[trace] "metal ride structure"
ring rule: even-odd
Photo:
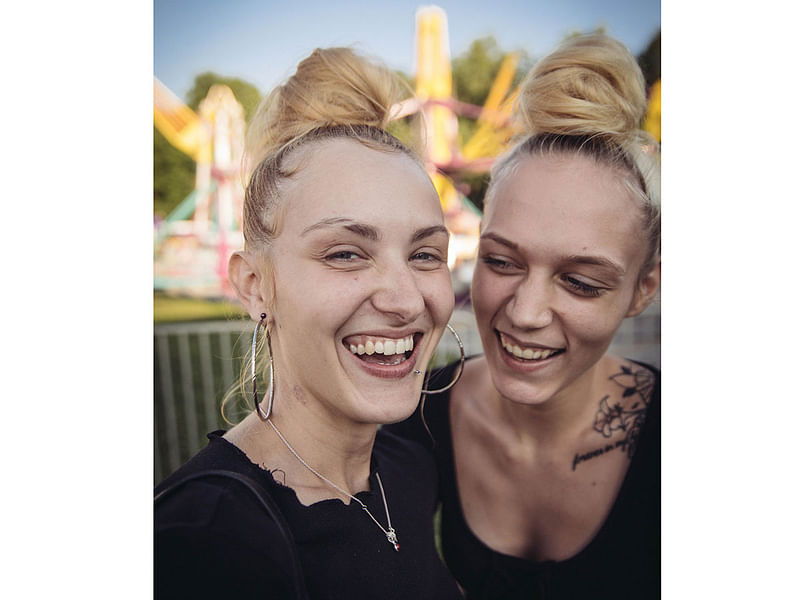
[[[163,221],[155,227],[154,289],[208,297],[230,297],[226,268],[230,253],[242,245],[241,227],[236,218],[240,214],[243,191],[240,167],[245,127],[241,107],[227,86],[213,85],[196,114],[159,81],[154,79],[154,124],[172,145],[192,157],[197,165],[195,190]],[[480,107],[455,100],[452,94],[452,80],[446,15],[440,7],[431,6],[418,9],[416,16],[416,94],[397,106],[395,118],[405,118],[417,114],[423,157],[441,200],[447,225],[451,232],[450,267],[456,269],[473,258],[477,244],[479,212],[466,198],[458,179],[460,173],[485,173],[512,133],[507,124],[515,94],[508,94],[517,59],[515,53],[506,57],[484,106]],[[457,115],[475,118],[478,124],[476,132],[463,146],[459,144]],[[467,272],[460,280],[469,281]]]
[[[238,222],[244,193],[240,169],[245,127],[242,109],[227,86],[213,85],[196,114],[156,79],[154,90],[154,122],[159,131],[176,147],[193,157],[197,164],[196,188],[155,230],[154,288],[163,290],[216,298],[232,296],[227,279],[227,263],[230,253],[242,246],[241,226]],[[447,19],[444,10],[436,6],[424,6],[415,13],[415,94],[395,107],[395,119],[415,117],[426,167],[438,192],[451,238],[449,261],[457,294],[468,288],[477,247],[480,212],[466,197],[464,176],[487,173],[496,157],[506,149],[515,132],[510,115],[519,90],[511,89],[519,57],[518,53],[509,53],[503,61],[482,107],[454,99]],[[644,125],[660,142],[660,79],[652,88],[648,115]],[[472,137],[462,143],[459,139],[458,116],[477,120]]]
[[[482,107],[454,99],[447,18],[444,10],[434,5],[419,8],[416,14],[416,79],[415,96],[400,104],[399,118],[419,113],[421,139],[427,169],[439,194],[447,226],[451,233],[449,261],[457,294],[468,290],[479,234],[480,212],[466,197],[467,190],[463,179],[463,175],[487,173],[496,157],[504,151],[514,132],[510,122],[511,109],[517,96],[518,90],[510,91],[519,56],[514,52],[505,57]],[[458,116],[475,119],[477,127],[471,137],[462,143],[459,134]]]
[[[237,216],[241,214],[243,191],[240,170],[245,128],[244,111],[227,85],[212,85],[196,113],[186,106],[156,78],[154,84],[154,124],[172,145],[192,157],[196,163],[195,190],[156,227],[154,238],[154,289],[207,297],[232,296],[227,279],[227,265],[231,252],[241,247],[243,240]]]

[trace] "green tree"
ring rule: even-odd
[[[481,106],[486,98],[499,69],[505,54],[499,47],[494,37],[489,36],[474,40],[465,52],[455,57],[452,61],[452,68],[454,96],[460,100]]]
[[[654,36],[648,46],[637,58],[645,78],[647,88],[649,89],[661,76],[661,45],[660,47],[661,36],[660,29]]]
[[[250,121],[262,97],[261,92],[253,85],[236,77],[224,77],[212,72],[205,72],[195,77],[194,84],[187,94],[187,105],[194,110],[198,110],[200,103],[206,96],[212,85],[217,84],[227,85],[231,90],[239,103],[243,106],[246,123]]]
[[[467,49],[452,60],[453,95],[458,100],[480,106],[484,104],[505,57],[511,51],[503,50],[493,36],[487,36],[473,41]],[[454,175],[457,181],[468,188],[467,197],[482,211],[483,199],[488,183],[488,174],[460,173]],[[528,53],[523,50],[515,50],[519,56],[514,77],[509,92],[517,87],[534,62]],[[460,143],[464,143],[472,137],[477,127],[475,119],[466,117],[458,117]]]
[[[465,52],[455,57],[452,62],[452,68],[454,95],[458,100],[481,106],[485,101],[502,63],[504,58],[511,52],[501,48],[493,36],[487,36],[473,41]],[[532,60],[525,50],[514,50],[519,56],[515,75],[512,85],[512,89],[520,82],[532,65]]]
[[[154,213],[162,218],[166,217],[194,188],[195,182],[195,164],[192,158],[172,146],[166,138],[154,127],[153,139],[154,147],[153,153],[154,199]]]

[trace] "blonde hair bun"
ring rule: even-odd
[[[258,164],[263,158],[313,130],[321,127],[365,125],[385,129],[390,120],[392,106],[404,96],[399,78],[381,64],[364,58],[350,48],[336,47],[315,50],[299,64],[296,71],[284,84],[277,87],[262,101],[249,128],[246,151],[251,165]]]
[[[522,83],[518,114],[526,134],[547,134],[600,136],[623,143],[639,136],[639,127],[646,110],[645,82],[637,62],[625,46],[612,38],[601,34],[577,36],[566,40],[558,49],[538,62]]]

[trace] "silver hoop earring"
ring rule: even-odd
[[[444,387],[434,390],[421,390],[422,394],[428,395],[441,393],[450,389],[456,384],[462,375],[465,359],[465,354],[462,341],[454,328],[448,323],[447,327],[456,339],[460,352],[460,361],[455,375],[451,382]]]
[[[261,313],[261,318],[255,327],[253,337],[251,359],[251,370],[253,389],[253,400],[255,409],[259,417],[265,421],[269,419],[272,410],[274,394],[274,368],[269,331],[264,322],[267,316],[266,313]],[[263,326],[266,332],[267,346],[269,357],[269,362],[270,372],[268,398],[268,404],[266,413],[261,409],[258,399],[256,373],[256,344],[258,329]]]

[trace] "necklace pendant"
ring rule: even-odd
[[[399,545],[396,534],[394,529],[390,528],[386,533],[387,539],[394,547],[395,551],[399,552]]]

